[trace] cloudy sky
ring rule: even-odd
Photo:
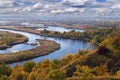
[[[0,15],[29,15],[27,14],[32,15],[78,15],[87,16],[85,15],[90,16],[111,16],[118,15],[116,16],[120,15],[120,0],[0,0]]]

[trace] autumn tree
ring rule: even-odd
[[[47,79],[52,80],[66,80],[66,75],[64,71],[59,69],[55,69],[57,70],[52,70],[48,73],[47,78]]]
[[[25,71],[30,73],[35,65],[35,62],[31,61],[29,61],[23,64],[23,68]]]
[[[29,75],[28,80],[41,80],[38,73],[36,72],[31,72]]]
[[[56,59],[55,59],[51,62],[50,67],[51,70],[59,68],[59,64],[60,65],[58,60]]]
[[[8,76],[4,75],[0,78],[0,80],[10,80]]]
[[[12,70],[9,65],[7,65],[4,63],[3,62],[0,66],[0,78],[2,75],[6,75],[9,76],[11,74]]]
[[[94,69],[87,67],[89,66],[79,66],[79,65],[75,67],[77,68],[75,72],[74,71],[74,76],[72,77],[76,77],[80,80],[93,80],[93,78],[96,74],[96,68],[92,68]]]

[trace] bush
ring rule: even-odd
[[[104,46],[101,46],[97,48],[99,49],[95,52],[101,55],[107,54],[111,51]]]
[[[64,73],[65,72],[59,69],[55,69],[57,70],[52,70],[48,73],[47,78],[49,80],[66,80],[66,74]]]
[[[31,72],[29,76],[28,80],[41,80],[39,77],[38,73],[36,72]]]
[[[94,67],[102,65],[106,63],[106,61],[110,58],[107,56],[97,54],[93,53],[95,54],[92,54],[85,58],[86,59],[81,60],[80,65],[86,65],[90,67]]]
[[[9,76],[11,74],[12,70],[9,65],[7,65],[3,63],[0,65],[0,77],[3,75],[5,75]]]
[[[35,65],[35,62],[31,61],[29,61],[23,64],[23,68],[25,71],[30,73]]]
[[[18,72],[17,74],[16,72],[15,79],[16,80],[27,80],[27,76],[26,73],[22,72]]]
[[[90,68],[87,66],[78,66],[80,65],[76,66],[77,70],[76,68],[76,72],[74,72],[74,77],[78,77],[79,79],[80,80],[94,80],[92,79],[96,74],[96,68]]]
[[[0,80],[10,80],[8,76],[5,75],[1,77]]]

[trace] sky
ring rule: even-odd
[[[48,16],[53,15],[72,15],[89,16],[119,16],[120,14],[120,0],[0,0],[0,16],[5,15],[50,15]]]

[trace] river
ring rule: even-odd
[[[34,48],[40,45],[39,42],[36,41],[36,39],[52,40],[55,41],[60,44],[61,48],[60,49],[53,52],[47,55],[38,57],[36,58],[30,59],[36,62],[39,62],[44,60],[47,59],[51,60],[56,59],[60,59],[64,56],[68,54],[68,53],[75,54],[79,51],[78,50],[88,49],[92,49],[94,46],[90,44],[88,43],[90,42],[85,41],[77,40],[63,39],[50,37],[46,37],[30,33],[27,32],[17,31],[12,30],[0,29],[0,31],[9,31],[9,32],[21,34],[28,37],[29,41],[27,43],[35,42],[39,44],[35,46],[29,45],[25,43],[18,44],[13,46],[10,48],[6,50],[0,50],[0,53],[3,54],[10,53],[16,51],[22,51]],[[21,65],[25,62],[29,60],[24,60],[26,61],[15,62],[10,64],[11,66],[15,66],[17,64]]]
[[[51,31],[57,31],[62,33],[65,32],[69,32],[73,30],[76,32],[84,32],[84,30],[78,29],[66,28],[62,27],[50,26],[46,26],[48,27],[38,28],[35,30],[46,30],[44,29]]]

